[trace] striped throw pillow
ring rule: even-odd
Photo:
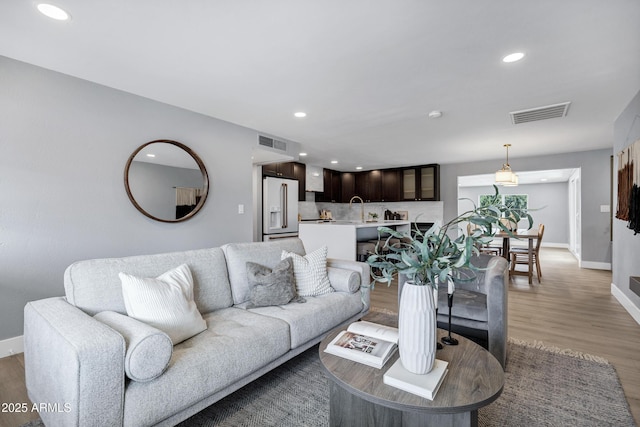
[[[315,296],[333,292],[334,290],[330,284],[327,272],[327,256],[328,248],[325,246],[304,256],[282,250],[281,259],[284,259],[288,257],[292,258],[297,292],[299,296]]]

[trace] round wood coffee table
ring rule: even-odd
[[[504,387],[504,372],[498,360],[482,347],[463,337],[456,335],[460,345],[454,346],[447,346],[437,351],[436,358],[447,361],[449,371],[433,401],[401,390],[383,383],[383,375],[399,357],[397,352],[385,365],[381,370],[324,352],[327,345],[342,329],[331,332],[319,346],[320,360],[330,379],[330,426],[337,426],[428,426],[477,426],[478,422],[477,410],[498,398]],[[377,323],[397,327],[397,316],[373,312],[366,316],[366,320]],[[438,330],[439,338],[447,333],[442,330]]]

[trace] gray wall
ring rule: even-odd
[[[568,246],[569,240],[569,220],[568,183],[531,184],[514,187],[499,187],[500,194],[528,194],[528,204],[530,209],[542,208],[531,212],[534,222],[533,228],[537,229],[537,224],[545,224],[543,243],[563,244]],[[471,199],[477,205],[480,194],[495,194],[493,186],[483,186],[479,187],[459,187],[458,197]],[[472,204],[467,200],[460,200],[459,205],[459,212],[472,208]],[[529,224],[526,220],[518,225],[524,228]]]
[[[628,229],[625,221],[613,219],[613,259],[612,264],[613,284],[619,288],[635,307],[640,308],[640,297],[629,290],[629,276],[640,276],[640,234],[634,235],[633,231]],[[614,127],[614,154],[640,139],[640,91],[616,121]],[[617,174],[614,174],[614,194],[617,194]],[[614,170],[617,171],[617,156],[614,156]],[[618,205],[614,199],[613,212]]]
[[[252,206],[252,175],[251,152],[257,137],[255,131],[6,58],[0,56],[0,293],[0,340],[22,335],[24,306],[26,301],[63,294],[63,271],[70,263],[81,259],[122,256],[217,246],[232,241],[252,241],[252,213],[238,215],[238,204]],[[125,162],[138,146],[154,139],[173,139],[190,146],[202,159],[210,176],[210,193],[202,211],[186,222],[174,224],[156,222],[140,214],[128,200],[123,183]]]
[[[540,156],[524,158],[510,158],[510,165],[514,171],[529,171],[571,168],[581,168],[581,186],[582,230],[581,234],[582,252],[582,261],[598,263],[611,263],[610,220],[609,214],[600,212],[600,206],[610,204],[610,162],[611,150],[605,149],[591,151],[568,153],[549,156]],[[457,213],[457,197],[458,192],[457,181],[457,176],[484,174],[493,172],[501,167],[502,160],[487,161],[441,165],[441,196],[444,203],[444,216],[445,220],[455,217]],[[518,152],[516,143],[512,152]]]

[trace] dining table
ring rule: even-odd
[[[538,229],[517,229],[509,233],[502,231],[496,233],[495,237],[503,239],[502,250],[502,256],[507,259],[508,263],[510,260],[510,251],[511,239],[520,239],[522,240],[527,239],[528,243],[528,283],[532,285],[533,279],[533,260],[534,242],[538,237]]]

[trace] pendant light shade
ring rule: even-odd
[[[495,180],[496,184],[500,185],[509,186],[518,186],[518,178],[516,174],[512,171],[508,161],[508,151],[511,144],[503,144],[507,151],[506,163],[502,165],[502,169],[496,171],[495,176]]]

